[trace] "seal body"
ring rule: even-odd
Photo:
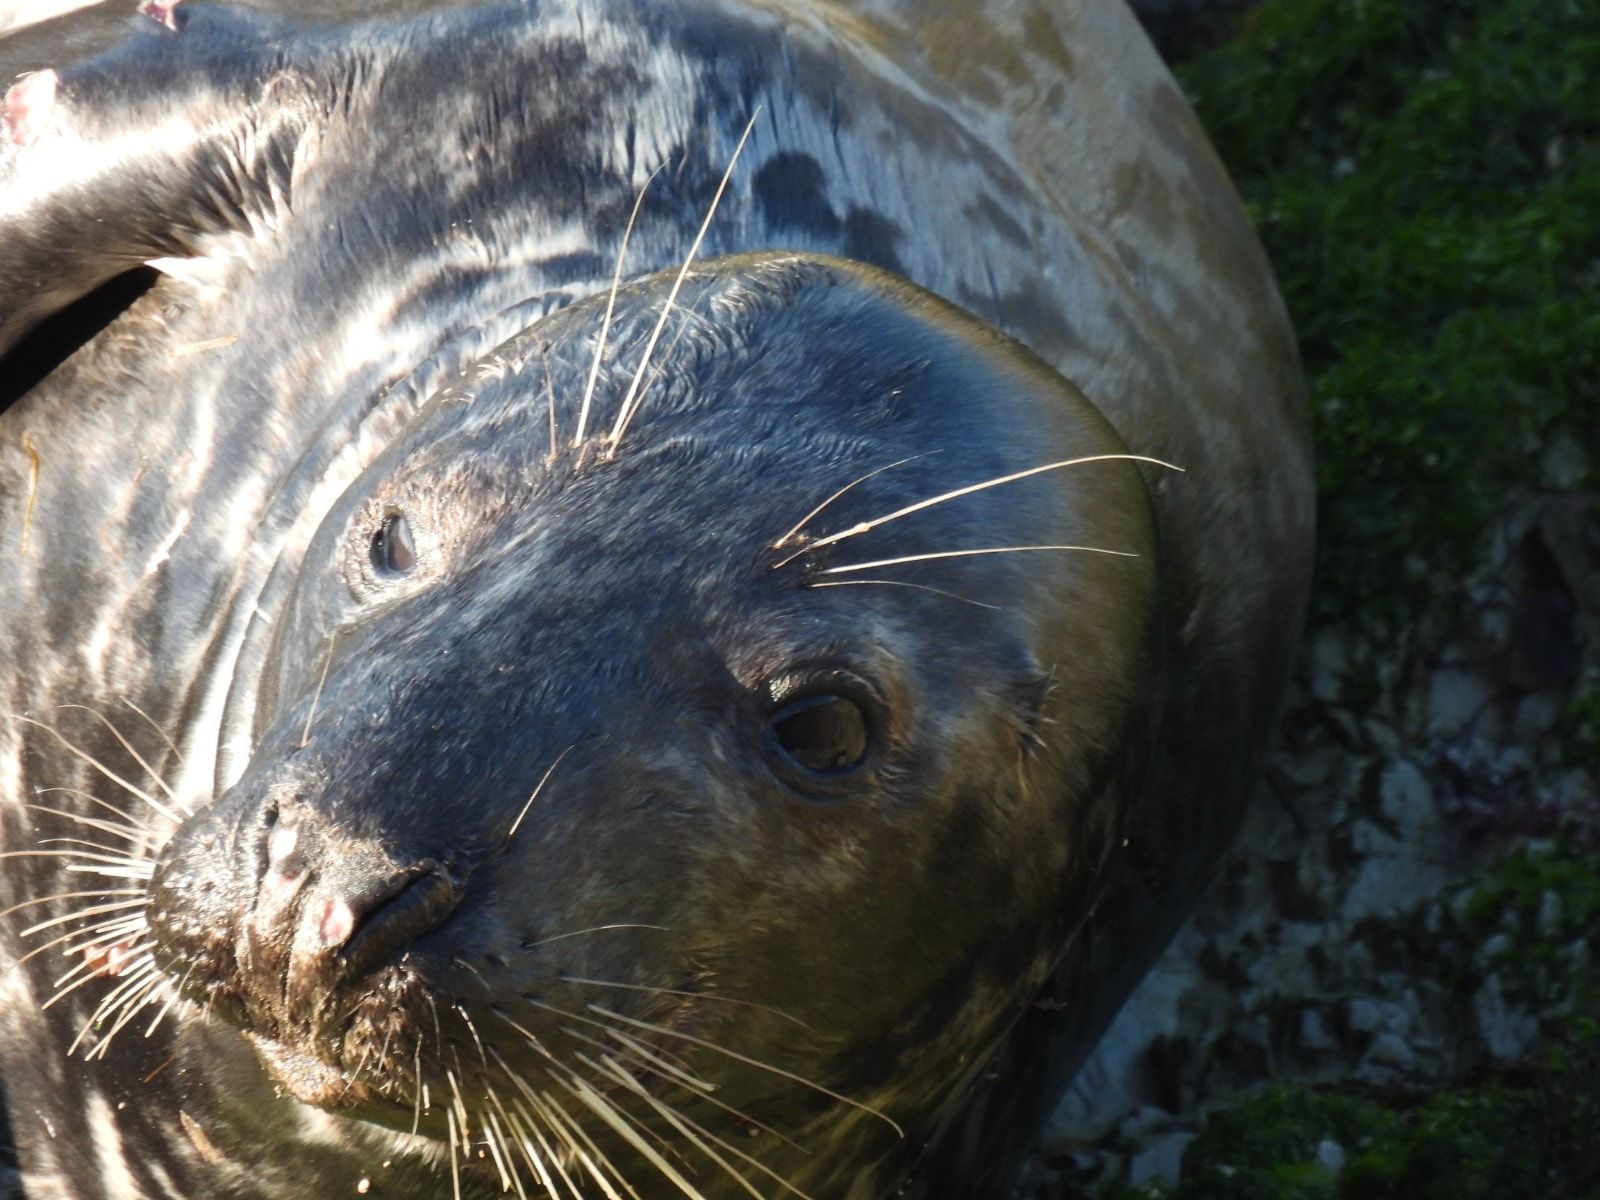
[[[306,5],[291,13],[148,4],[136,19],[95,9],[0,40],[8,78],[0,168],[0,529],[13,565],[0,579],[0,655],[11,722],[0,733],[0,823],[6,847],[0,1064],[25,1195],[36,1197],[372,1195],[997,1196],[1036,1123],[1203,887],[1238,822],[1297,634],[1310,563],[1309,459],[1295,355],[1269,273],[1223,174],[1130,15],[1116,4],[1008,5],[556,1],[479,7]]]

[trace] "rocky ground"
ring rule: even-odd
[[[1588,0],[1531,7],[1522,0],[1268,0],[1259,10],[1213,23],[1205,38],[1223,42],[1178,69],[1260,224],[1302,338],[1317,425],[1322,499],[1318,598],[1280,738],[1248,828],[1209,899],[1117,1021],[1044,1137],[1029,1200],[1088,1198],[1600,1197],[1600,675],[1600,206],[1600,8]]]

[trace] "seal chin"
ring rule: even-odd
[[[376,1104],[390,1105],[370,1087],[310,1054],[271,1038],[247,1032],[245,1037],[274,1081],[288,1093],[304,1103],[333,1111],[356,1110]]]

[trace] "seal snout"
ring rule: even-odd
[[[320,999],[343,983],[352,983],[397,958],[411,943],[440,925],[459,903],[463,889],[453,874],[432,858],[407,858],[376,842],[319,826],[314,820],[286,813],[277,816],[265,832],[263,862],[253,905],[245,924],[241,961],[274,967],[283,974],[283,995],[289,1009],[305,1020],[320,1007]]]
[[[239,795],[195,816],[173,840],[157,873],[154,918],[163,963],[190,996],[222,1002],[217,1010],[247,1030],[275,1037],[296,1029],[337,1039],[351,992],[371,985],[371,977],[404,956],[411,944],[445,923],[465,892],[461,876],[434,857],[406,853],[393,845],[349,832],[294,803],[261,803],[253,815]]]

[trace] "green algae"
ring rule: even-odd
[[[1461,570],[1508,489],[1543,483],[1542,451],[1563,433],[1579,446],[1600,448],[1600,6],[1593,0],[1271,0],[1245,18],[1238,38],[1184,65],[1178,73],[1261,230],[1298,333],[1313,401],[1321,503],[1317,612],[1324,616],[1405,617],[1435,599],[1428,577]],[[1565,486],[1596,487],[1593,456]]]

